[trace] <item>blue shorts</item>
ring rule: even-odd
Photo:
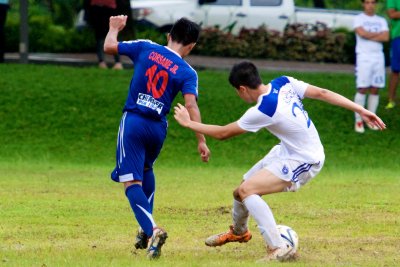
[[[391,45],[391,68],[392,72],[399,73],[400,71],[400,37],[396,37],[398,38],[393,39]]]
[[[143,181],[143,172],[145,168],[152,168],[154,163],[160,152],[167,134],[167,121],[158,121],[147,118],[135,113],[125,112],[122,117],[119,128],[116,156],[116,166],[111,175],[111,179],[117,182],[124,182],[136,180]]]

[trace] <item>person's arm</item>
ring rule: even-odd
[[[197,122],[201,122],[201,118],[200,111],[197,104],[196,96],[192,94],[186,94],[184,95],[185,105],[190,119]],[[202,161],[207,162],[208,162],[210,155],[210,151],[207,146],[206,144],[206,140],[203,134],[196,132],[196,137],[198,141],[198,150],[202,159]]]
[[[385,42],[389,41],[390,35],[389,36],[389,31],[385,31],[377,33],[376,34],[376,35],[371,38],[370,39],[370,40],[380,42]]]
[[[339,106],[352,111],[359,113],[363,120],[370,125],[374,125],[378,127],[378,128],[382,130],[386,128],[385,123],[375,114],[366,109],[343,96],[327,89],[317,87],[309,84],[304,94],[304,97],[316,99],[329,103],[333,105]]]
[[[363,27],[357,27],[355,30],[356,34],[365,39],[366,39],[379,42],[385,42],[389,40],[389,31],[375,32],[370,32],[366,31]]]
[[[400,19],[400,11],[397,10],[392,8],[389,8],[387,11],[388,17],[391,19]]]
[[[109,30],[105,39],[104,46],[104,51],[105,53],[115,55],[113,54],[118,54],[118,39],[117,41],[118,34],[125,26],[126,25],[127,17],[126,15],[120,15],[118,16],[111,16],[110,19],[109,26]]]
[[[245,133],[246,131],[239,127],[237,122],[233,122],[224,126],[204,124],[196,121],[191,120],[187,109],[182,105],[178,103],[174,108],[174,117],[177,121],[182,126],[190,129],[198,133],[206,135],[219,140],[223,140]]]

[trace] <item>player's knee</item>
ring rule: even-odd
[[[233,192],[233,196],[235,200],[239,201],[243,201],[242,200],[239,195],[239,190],[238,192],[239,188],[236,188]]]
[[[237,193],[240,200],[241,201],[245,199],[245,198],[251,194],[252,194],[248,189],[246,186],[246,184],[241,184],[237,189]]]
[[[133,181],[128,181],[123,183],[124,188],[125,190],[130,186],[134,184],[138,184],[138,185],[142,186],[142,181],[138,180],[131,180]]]

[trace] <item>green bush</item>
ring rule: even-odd
[[[355,57],[354,53],[355,43],[354,33],[344,29],[333,31],[320,23],[315,24],[288,24],[283,33],[270,30],[263,26],[256,29],[242,29],[238,35],[230,34],[229,29],[221,30],[216,27],[203,29],[198,43],[193,52],[198,55],[249,58],[260,58],[278,60],[288,60],[316,62],[353,63]],[[29,19],[29,52],[72,52],[76,53],[85,52],[95,52],[94,34],[90,28],[79,29],[54,24],[50,13],[44,13],[40,8],[31,13]],[[166,35],[150,28],[137,25],[133,25],[135,32],[128,29],[121,34],[121,40],[142,39],[148,39],[164,45],[166,44]],[[14,12],[8,18],[6,26],[6,51],[17,52],[19,45],[19,16]],[[385,53],[388,59],[389,44],[385,44]]]
[[[50,16],[40,15],[29,16],[29,52],[83,52],[94,51],[95,45],[94,37],[92,31],[89,29],[83,29],[79,31],[74,28],[66,29],[65,27],[58,25],[54,25]],[[6,51],[11,52],[17,52],[19,45],[19,29],[20,25],[18,16],[9,16],[5,29],[6,40]]]
[[[326,62],[349,63],[354,59],[354,33],[344,30],[333,32],[323,24],[318,23],[316,24],[295,24],[287,25],[283,33],[269,30],[264,26],[254,29],[241,29],[239,35],[235,36],[228,32],[221,31],[217,28],[207,28],[202,31],[200,40],[194,52],[194,54],[215,56],[257,58],[263,58],[279,60],[291,60],[315,62]]]

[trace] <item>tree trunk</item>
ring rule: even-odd
[[[323,8],[327,7],[325,5],[325,1],[323,0],[313,0],[314,4],[314,7],[319,8]]]

